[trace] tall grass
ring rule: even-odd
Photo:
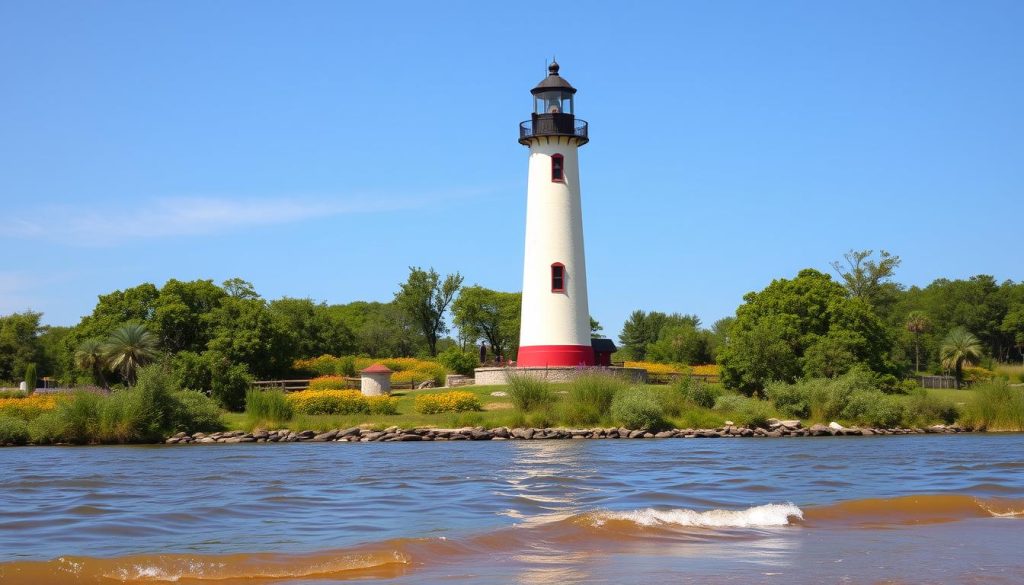
[[[1004,381],[996,381],[974,387],[974,400],[969,403],[963,417],[962,422],[967,426],[982,430],[999,431],[1024,431],[1024,388],[1011,386]]]
[[[610,373],[593,372],[580,375],[567,385],[567,392],[561,404],[561,417],[568,425],[584,425],[597,423],[607,418],[614,398],[616,394],[629,388],[629,383],[621,377]]]
[[[277,390],[251,390],[246,392],[246,402],[245,413],[253,424],[260,423],[271,425],[278,425],[288,422],[294,415],[293,405],[287,399],[283,391]]]
[[[515,408],[523,412],[530,412],[550,405],[554,400],[554,394],[549,383],[526,374],[509,371],[507,377],[507,392],[511,401]]]

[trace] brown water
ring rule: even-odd
[[[0,449],[0,583],[333,583],[349,581],[403,583],[1024,583],[1024,434],[851,438],[506,442],[476,443],[302,444]]]

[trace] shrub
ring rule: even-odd
[[[183,404],[179,398],[174,375],[171,370],[160,365],[151,365],[138,369],[138,382],[134,388],[117,390],[108,397],[99,400],[97,404],[96,420],[92,429],[81,442],[111,442],[126,443],[159,441],[176,428],[182,416]],[[65,429],[66,440],[76,441],[69,429]],[[58,413],[64,415],[59,408]]]
[[[963,366],[963,379],[965,383],[972,384],[986,383],[992,381],[995,377],[995,372],[992,371],[983,367],[971,366]]]
[[[714,407],[716,398],[721,394],[720,389],[704,383],[698,380],[694,380],[688,377],[682,377],[675,382],[674,387],[680,394],[685,401],[696,406],[709,409]]]
[[[975,395],[974,400],[970,402],[964,414],[964,423],[969,427],[985,430],[999,430],[1024,431],[1024,390],[1010,386],[1004,381],[994,381],[989,383],[977,386],[973,391]]]
[[[244,409],[246,392],[252,385],[253,379],[245,365],[232,363],[224,357],[211,356],[211,397],[227,410],[240,411]]]
[[[475,368],[479,367],[479,356],[474,352],[469,352],[463,351],[454,346],[440,353],[437,357],[438,362],[450,371],[467,376],[473,375]]]
[[[142,440],[143,429],[147,424],[145,410],[142,406],[137,396],[132,390],[122,389],[114,392],[102,401],[98,415],[97,433],[99,440],[105,442],[130,443]]]
[[[611,407],[612,418],[619,424],[627,428],[637,430],[654,431],[662,428],[667,425],[664,420],[662,408],[654,394],[644,388],[630,388],[615,395]]]
[[[450,391],[418,395],[415,399],[415,410],[422,414],[434,414],[444,412],[456,412],[481,410],[480,402],[476,395],[468,391]]]
[[[620,377],[613,374],[593,372],[580,375],[567,385],[567,393],[562,404],[564,421],[569,424],[577,425],[597,423],[609,413],[612,402],[616,393],[629,388],[629,384]]]
[[[768,428],[768,419],[772,417],[772,410],[770,404],[763,400],[753,399],[749,399],[743,405],[735,417],[734,421],[738,424],[750,428],[755,428],[759,427]]]
[[[398,399],[393,397],[385,396],[369,396],[365,398],[370,414],[383,415],[397,415],[398,411],[397,407],[398,403]]]
[[[292,404],[281,390],[268,390],[264,391],[252,389],[247,391],[245,413],[251,421],[264,421],[270,424],[284,423],[292,418],[295,410]]]
[[[855,423],[878,427],[890,428],[898,426],[903,423],[907,413],[903,404],[897,397],[887,395],[877,390],[860,390],[851,394],[842,412],[844,418]]]
[[[507,393],[513,405],[520,411],[527,412],[549,405],[555,399],[550,384],[546,381],[535,378],[527,374],[519,373],[510,370],[507,374]]]
[[[746,404],[751,399],[741,395],[729,393],[731,394],[724,394],[716,398],[713,408],[714,410],[723,411],[740,411]]]
[[[325,375],[310,380],[308,390],[342,390],[349,389],[348,384],[343,376],[339,375]]]
[[[7,399],[21,399],[25,398],[28,394],[24,391],[18,390],[0,390],[0,400]],[[1,387],[5,382],[0,382]]]
[[[948,424],[954,423],[959,415],[957,407],[950,401],[931,396],[922,388],[915,388],[909,395],[906,405],[908,419],[920,424],[931,424],[937,422]]]
[[[31,442],[38,444],[51,444],[63,441],[63,426],[56,412],[51,411],[40,415],[28,422],[28,430]]]
[[[93,442],[99,434],[100,411],[102,398],[96,394],[80,391],[60,403],[54,412],[60,424],[60,435],[63,441],[79,444]]]
[[[171,368],[176,387],[198,391],[210,391],[212,383],[212,374],[210,364],[210,359],[206,356],[187,351],[181,351],[171,359]]]
[[[809,394],[801,384],[788,384],[784,382],[772,382],[767,384],[764,390],[765,395],[776,407],[787,415],[799,418],[805,418],[810,415],[810,407]]]
[[[8,416],[0,416],[0,445],[7,444],[21,445],[26,443],[30,437],[28,429],[28,424],[25,420]]]
[[[310,415],[325,414],[369,414],[369,405],[358,390],[307,390],[287,395],[287,399],[297,412]]]
[[[209,432],[223,429],[223,424],[221,420],[221,411],[216,402],[201,392],[187,390],[174,393],[179,406],[175,416],[174,431],[197,432]]]

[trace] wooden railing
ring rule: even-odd
[[[256,389],[267,390],[281,390],[285,392],[293,392],[307,390],[310,384],[310,379],[298,379],[296,380],[272,380],[256,381],[252,383],[252,387]],[[413,380],[409,382],[391,382],[391,390],[411,390],[415,389],[420,385],[433,379],[426,379],[422,380]],[[358,390],[361,386],[361,378],[357,377],[344,377],[344,388]]]

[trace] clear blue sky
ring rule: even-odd
[[[733,312],[744,294],[808,266],[824,270],[848,249],[888,249],[904,259],[897,278],[908,285],[987,272],[999,279],[1024,280],[1024,74],[1024,4],[1019,1],[544,3],[514,2],[70,2],[0,3],[0,313],[33,308],[50,324],[72,324],[92,309],[97,295],[150,280],[243,277],[266,297],[307,297],[332,303],[389,299],[412,265],[461,272],[468,282],[505,291],[521,287],[527,150],[517,143],[517,124],[531,112],[529,89],[544,76],[545,59],[556,54],[564,76],[578,88],[576,114],[590,122],[592,141],[580,153],[591,311],[613,337],[633,308],[696,313],[708,324]]]

